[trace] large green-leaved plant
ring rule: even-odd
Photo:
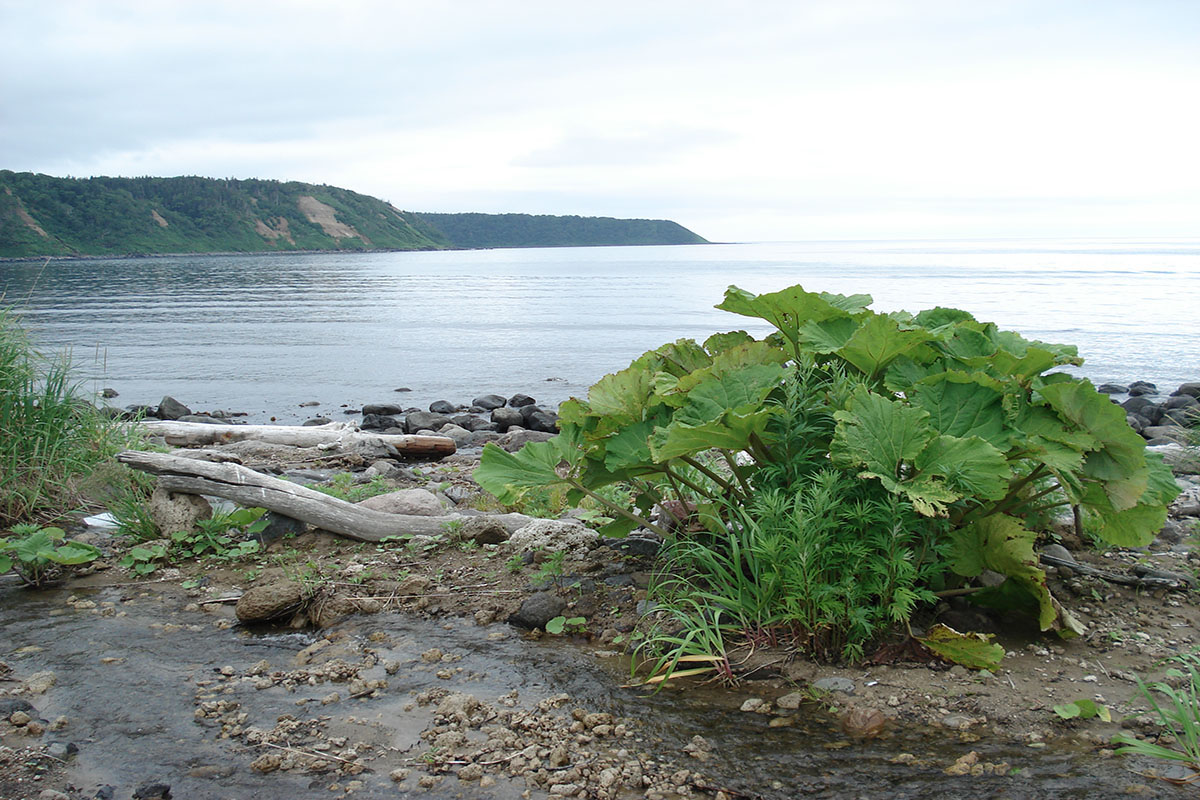
[[[475,479],[503,502],[514,503],[531,486],[564,485],[575,499],[587,495],[612,506],[595,490],[620,481],[635,487],[632,506],[613,506],[619,518],[603,532],[620,536],[639,525],[652,527],[646,512],[667,498],[690,501],[719,533],[721,507],[748,507],[765,474],[778,479],[799,456],[780,426],[780,397],[799,384],[811,387],[813,412],[830,420],[828,437],[816,436],[805,456],[878,482],[923,515],[949,520],[953,570],[967,579],[989,569],[1008,576],[1004,584],[980,594],[979,600],[1005,606],[1025,605],[1037,615],[1042,628],[1069,634],[1078,626],[1051,596],[1036,556],[1031,522],[1064,507],[1077,506],[1100,539],[1120,547],[1148,545],[1165,520],[1166,506],[1179,492],[1169,471],[1125,422],[1124,412],[1085,381],[1051,369],[1082,363],[1074,347],[1030,341],[953,308],[883,314],[870,310],[871,297],[808,292],[797,286],[759,296],[731,286],[718,309],[769,321],[778,331],[760,342],[742,331],[716,334],[701,344],[684,339],[653,350],[591,387],[586,400],[572,398],[560,408],[560,436],[510,454],[492,444],[486,447]],[[805,470],[793,470],[790,480],[804,480]]]

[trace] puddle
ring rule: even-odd
[[[164,584],[74,591],[97,607],[77,610],[67,605],[67,592],[0,589],[0,657],[21,676],[52,669],[57,683],[44,695],[29,697],[44,720],[68,717],[68,728],[46,732],[46,741],[74,742],[80,748],[70,765],[72,782],[92,794],[101,784],[115,787],[115,798],[125,798],[149,780],[170,784],[175,797],[193,800],[264,797],[325,798],[341,796],[330,784],[362,781],[350,797],[520,797],[526,784],[504,778],[486,789],[448,777],[428,790],[414,784],[427,744],[418,738],[432,718],[432,706],[414,704],[414,694],[435,688],[466,692],[492,704],[516,689],[518,707],[528,708],[549,695],[569,693],[570,704],[635,720],[638,732],[628,747],[703,773],[711,783],[757,798],[922,798],[926,797],[1109,798],[1131,784],[1149,783],[1149,796],[1186,797],[1186,792],[1133,775],[1129,762],[1060,747],[1038,750],[984,740],[969,743],[946,731],[898,731],[880,739],[847,744],[829,717],[818,708],[800,710],[791,727],[769,727],[770,717],[738,711],[745,696],[702,688],[653,694],[619,686],[627,677],[626,662],[563,641],[528,643],[505,625],[478,627],[466,620],[440,622],[397,614],[361,615],[334,630],[345,635],[334,647],[373,650],[379,661],[358,677],[388,682],[378,697],[351,698],[346,682],[257,688],[247,674],[264,659],[273,671],[295,670],[297,655],[316,640],[312,633],[217,627],[231,610],[185,610],[186,600],[176,586]],[[235,702],[247,725],[269,730],[285,714],[303,722],[327,716],[327,735],[365,743],[384,755],[355,777],[277,771],[262,775],[248,765],[264,751],[236,738],[220,738],[220,722],[195,717],[197,702]],[[941,770],[973,750],[986,762],[1007,762],[1013,774],[949,777]],[[712,745],[712,756],[702,763],[682,751],[697,733]],[[415,777],[399,788],[387,776],[395,765],[412,766]],[[435,647],[450,657],[430,664],[421,657]],[[902,753],[912,754],[915,764],[892,763]],[[228,665],[237,679],[220,674]]]

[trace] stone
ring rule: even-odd
[[[472,432],[456,424],[450,423],[441,427],[437,432],[440,435],[453,439],[457,447],[463,447],[469,445],[474,437]]]
[[[1111,383],[1106,383],[1096,387],[1096,391],[1103,394],[1127,394],[1130,388],[1126,385]]]
[[[508,452],[516,452],[530,442],[538,442],[547,441],[552,438],[555,434],[545,432],[526,430],[522,428],[516,428],[509,431],[496,440],[496,444]]]
[[[534,431],[556,434],[559,432],[558,423],[558,415],[554,412],[539,409],[526,418],[526,427]]]
[[[430,404],[429,409],[429,413],[444,415],[454,414],[458,411],[458,407],[446,400],[437,400]]]
[[[29,724],[33,719],[26,711],[14,711],[8,718],[10,723],[16,726],[24,726]]]
[[[851,736],[865,738],[872,738],[879,735],[886,728],[887,717],[878,709],[867,707],[856,707],[848,710],[840,719],[840,724],[844,732]]]
[[[794,710],[798,709],[805,699],[804,693],[800,692],[792,692],[782,696],[776,700],[775,704],[779,709],[790,710]]]
[[[558,520],[536,519],[513,533],[508,542],[508,547],[514,552],[520,553],[541,550],[548,552],[567,551],[569,555],[577,557],[585,555],[598,541],[600,534],[573,520]]]
[[[1164,413],[1160,423],[1166,425],[1172,424],[1187,427],[1200,425],[1200,408],[1194,402],[1191,406],[1185,407],[1168,408]]]
[[[192,411],[186,406],[170,396],[164,396],[155,411],[155,416],[162,420],[177,420],[181,417],[192,414]]]
[[[32,673],[23,683],[20,692],[31,695],[39,695],[44,694],[56,684],[56,676],[54,672],[49,670]]]
[[[469,540],[481,545],[490,544],[500,544],[508,541],[510,535],[506,527],[500,522],[492,517],[486,516],[479,516],[466,519],[457,535],[460,540]]]
[[[567,605],[566,601],[553,592],[539,592],[532,595],[523,602],[519,609],[508,618],[508,622],[519,627],[531,629],[539,628],[543,629],[550,620],[562,614]]]
[[[208,501],[198,495],[171,492],[156,486],[148,502],[148,510],[155,523],[164,536],[180,531],[195,531],[198,520],[211,518],[212,509]]]
[[[469,431],[473,432],[492,429],[493,425],[488,419],[472,414],[460,414],[451,418],[452,423]]]
[[[1152,424],[1156,424],[1160,421],[1163,411],[1163,407],[1153,401],[1141,396],[1133,396],[1120,405],[1128,413],[1133,413],[1143,417]]]
[[[177,421],[205,424],[209,424],[232,425],[233,423],[229,420],[222,418],[211,416],[207,414],[190,414],[179,417]]]
[[[111,399],[119,396],[119,393],[114,389],[109,387],[105,387],[100,391],[100,396],[105,399]]]
[[[403,414],[404,410],[402,406],[391,404],[367,404],[362,407],[361,411],[363,415],[393,416]]]
[[[1150,440],[1160,439],[1172,442],[1185,443],[1187,438],[1187,432],[1182,426],[1174,425],[1154,425],[1143,429],[1141,435]]]
[[[1188,394],[1172,394],[1163,405],[1168,409],[1174,409],[1194,407],[1200,406],[1200,400],[1193,396]]]
[[[328,424],[332,422],[330,418],[319,416],[304,420],[301,424],[302,427],[313,427]]]
[[[243,622],[261,622],[275,619],[293,613],[300,608],[304,601],[303,586],[298,582],[285,580],[252,587],[246,591],[238,601],[235,610],[238,619]]]
[[[1129,385],[1128,394],[1132,397],[1147,395],[1154,395],[1158,394],[1157,385],[1144,381],[1134,381]]]
[[[415,411],[407,414],[404,427],[407,433],[414,434],[422,430],[436,431],[452,421],[448,416],[431,412]]]
[[[0,700],[0,718],[9,718],[14,712],[24,712],[30,715],[31,717],[37,713],[35,707],[30,703],[23,699],[11,697],[2,697]]]
[[[372,463],[364,472],[364,476],[369,480],[376,477],[380,477],[395,481],[414,481],[416,477],[412,470],[401,465],[391,459],[380,459]]]
[[[394,416],[388,415],[364,414],[362,422],[359,425],[360,430],[374,430],[385,431],[394,428],[399,428],[403,427],[403,421]]]
[[[1188,382],[1180,385],[1172,394],[1172,396],[1187,395],[1200,399],[1200,382]]]
[[[503,407],[508,403],[505,398],[499,395],[493,394],[489,394],[475,398],[472,402],[472,406],[488,411]]]
[[[500,432],[506,432],[510,427],[517,426],[523,426],[524,419],[519,409],[508,407],[501,407],[493,410],[490,417],[491,422],[495,424]]]
[[[404,489],[368,498],[357,504],[361,507],[390,514],[421,516],[439,516],[445,514],[446,510],[441,500],[427,489]]]
[[[138,787],[133,793],[133,800],[168,800],[172,797],[169,784],[154,782],[148,782]]]
[[[530,405],[534,405],[536,403],[535,399],[525,394],[517,393],[510,397],[508,401],[508,405],[517,408]]]

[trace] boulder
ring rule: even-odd
[[[469,540],[481,545],[490,544],[500,544],[509,540],[510,534],[502,523],[488,516],[472,517],[465,521],[458,533],[458,538],[465,541]]]
[[[500,432],[506,432],[511,426],[524,426],[524,419],[519,409],[510,407],[500,407],[492,411],[491,416],[491,422],[497,425]]]
[[[550,411],[540,410],[528,416],[530,417],[526,420],[527,426],[530,430],[552,434],[556,434],[559,432],[558,423],[558,417],[557,413]]]
[[[507,618],[510,624],[529,629],[542,628],[552,619],[562,614],[568,603],[553,592],[539,592],[532,595],[523,602],[519,609]]]
[[[403,427],[402,421],[391,415],[364,414],[363,419],[359,426],[360,430],[377,430],[382,431],[390,429]]]
[[[535,399],[525,394],[518,393],[509,398],[508,405],[514,407],[521,407],[534,404],[536,403]]]
[[[1148,422],[1138,415],[1136,414],[1126,414],[1126,421],[1135,432],[1142,433]]]
[[[164,396],[161,401],[155,412],[155,416],[163,420],[177,420],[183,416],[187,416],[192,414],[191,410],[186,406],[170,396]]]
[[[1165,411],[1160,422],[1164,425],[1178,425],[1183,427],[1200,426],[1200,407],[1195,406],[1170,409]]]
[[[207,414],[189,414],[178,417],[177,421],[198,423],[205,424],[216,424],[231,425],[232,423],[228,420],[223,418],[211,416]],[[327,423],[329,420],[325,420]]]
[[[494,394],[489,394],[475,398],[472,402],[472,406],[486,411],[490,411],[505,406],[507,401],[502,396]]]
[[[1200,399],[1200,382],[1186,382],[1188,383],[1181,384],[1176,391],[1172,393],[1172,396],[1186,395]]]
[[[1106,383],[1096,387],[1097,392],[1105,394],[1125,394],[1129,392],[1129,387],[1124,385],[1112,383]]]
[[[148,501],[148,510],[158,529],[164,536],[179,531],[194,531],[198,520],[211,518],[212,509],[208,501],[198,495],[169,492],[157,486]]]
[[[362,407],[362,413],[365,415],[373,415],[390,416],[403,414],[404,410],[403,407],[393,404],[367,404]]]
[[[1128,413],[1134,413],[1145,418],[1152,424],[1158,424],[1163,412],[1163,408],[1155,402],[1144,397],[1136,396],[1127,400],[1120,406]]]
[[[1155,384],[1144,381],[1135,381],[1129,385],[1128,393],[1132,396],[1155,395],[1159,393]]]
[[[304,420],[301,424],[301,426],[318,426],[328,424],[332,422],[332,420],[328,418],[319,416]]]
[[[419,516],[441,516],[447,512],[440,499],[426,489],[404,489],[362,500],[358,505],[365,508],[386,513]]]
[[[489,420],[482,417],[471,414],[459,414],[451,418],[452,423],[472,432],[489,429],[492,424]]]
[[[520,428],[516,428],[507,432],[495,440],[497,445],[509,452],[515,452],[521,449],[526,443],[546,441],[552,438],[554,434],[538,431],[533,431]]]
[[[454,414],[459,410],[457,406],[445,400],[438,400],[430,404],[429,409],[430,413],[446,415]]]
[[[599,534],[574,520],[560,520],[536,519],[513,533],[508,542],[508,547],[512,552],[521,553],[542,550],[548,552],[565,551],[570,555],[577,558],[582,557],[598,542]]]
[[[1158,425],[1147,427],[1141,432],[1144,437],[1151,440],[1157,440],[1161,439],[1170,442],[1186,443],[1187,436],[1187,432],[1183,427],[1175,425]]]
[[[421,430],[437,431],[446,425],[451,423],[451,419],[444,415],[431,412],[415,411],[407,414],[405,421],[405,429],[407,433],[414,434]]]
[[[453,423],[450,423],[443,426],[437,431],[439,435],[451,438],[459,448],[468,446],[472,443],[473,437],[473,433],[469,430]]]
[[[295,613],[304,603],[303,585],[295,581],[284,580],[262,585],[257,585],[247,590],[238,601],[235,610],[238,619],[243,622],[260,622],[272,620]]]

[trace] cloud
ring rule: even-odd
[[[605,135],[571,134],[550,146],[537,149],[512,161],[515,167],[555,167],[638,166],[676,160],[689,151],[729,142],[736,138],[732,133],[710,129],[690,129],[680,126],[665,126],[649,131],[624,135]]]

